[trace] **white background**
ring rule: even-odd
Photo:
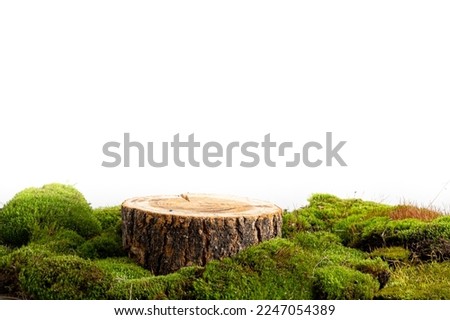
[[[294,301],[290,300],[262,301],[255,300],[249,301],[243,300],[225,301],[227,300],[209,301],[136,301],[131,300],[113,301],[66,300],[62,301],[28,300],[30,301],[1,301],[2,313],[7,319],[33,319],[58,320],[62,318],[69,320],[88,319],[151,319],[155,318],[164,319],[300,319],[309,319],[358,320],[362,318],[369,319],[377,319],[389,316],[403,316],[407,319],[415,319],[440,318],[448,311],[449,301],[440,301],[430,300],[417,302],[409,300],[397,301],[358,301],[354,300],[346,301],[334,301],[306,300]],[[154,306],[161,309],[172,308],[209,308],[219,307],[221,312],[226,308],[246,308],[246,316],[161,316],[157,317],[145,316],[116,316],[114,310],[124,308],[142,308],[154,310]],[[316,315],[305,313],[300,316],[296,315],[290,316],[287,312],[282,316],[280,311],[278,316],[274,313],[269,316],[258,316],[257,314],[260,309],[259,305],[263,306],[263,311],[267,311],[266,305],[270,305],[272,310],[278,305],[278,310],[284,309],[283,305],[292,306],[296,310],[298,305],[303,311],[310,305],[310,310],[314,310],[314,305],[336,306],[332,315]],[[20,309],[19,305],[27,307]]]
[[[0,206],[23,188],[57,182],[74,184],[94,206],[115,205],[132,196],[192,192],[235,194],[271,201],[286,209],[302,205],[312,193],[320,192],[392,203],[405,201],[450,208],[450,190],[443,188],[450,179],[450,131],[447,113],[450,103],[450,8],[446,1],[107,1],[0,1]],[[341,153],[349,167],[289,168],[268,168],[262,164],[256,168],[178,168],[172,165],[167,168],[102,168],[102,145],[108,141],[121,141],[124,132],[130,132],[133,139],[144,143],[170,141],[177,132],[184,138],[192,132],[200,142],[260,141],[268,132],[276,142],[291,141],[298,147],[312,139],[323,143],[326,131],[332,131],[335,139],[348,141]]]

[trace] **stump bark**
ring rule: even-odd
[[[126,200],[122,205],[123,231],[123,244],[130,257],[134,259],[141,265],[158,275],[171,273],[185,266],[198,265],[205,265],[208,261],[234,255],[245,248],[258,243],[281,235],[282,217],[282,209],[272,204],[257,200],[226,196],[216,196],[200,194],[187,194],[187,196],[159,196],[139,197]]]

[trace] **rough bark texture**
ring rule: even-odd
[[[189,195],[189,201],[179,197],[146,197],[129,199],[122,204],[123,232],[123,243],[130,256],[135,259],[138,263],[158,275],[171,273],[184,266],[197,265],[205,265],[209,260],[232,256],[247,247],[281,235],[282,212],[280,208],[268,203],[241,198],[200,195]]]

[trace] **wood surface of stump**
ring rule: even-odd
[[[209,260],[232,256],[247,247],[281,235],[282,217],[282,211],[279,207],[267,202],[238,197],[197,194],[187,194],[179,196],[159,196],[139,197],[126,200],[122,205],[123,230],[123,244],[130,257],[134,259],[141,265],[157,275],[171,273],[185,266],[198,265],[205,265]]]

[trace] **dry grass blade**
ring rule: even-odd
[[[400,220],[412,218],[424,221],[430,221],[442,216],[442,213],[426,208],[422,208],[410,205],[400,205],[395,208],[389,215],[390,218],[394,220]]]

